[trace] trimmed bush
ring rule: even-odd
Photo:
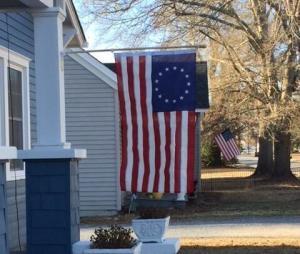
[[[110,226],[110,228],[102,228],[102,227],[95,229],[94,234],[90,237],[91,245],[91,249],[121,249],[126,248],[124,249],[131,248],[138,243],[137,242],[132,236],[133,231],[131,229],[127,229],[120,226],[114,225]]]

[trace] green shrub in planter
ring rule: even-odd
[[[99,228],[95,229],[94,233],[90,238],[91,244],[90,248],[93,249],[127,249],[131,248],[137,244],[137,240],[132,237],[132,233],[133,233],[131,229],[127,229],[120,226],[114,225],[113,225],[108,228]]]

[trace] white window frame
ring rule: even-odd
[[[23,149],[26,150],[31,148],[31,139],[30,116],[30,96],[29,73],[29,66],[31,59],[28,58],[14,51],[8,49],[4,47],[0,46],[0,146],[9,146],[9,109],[8,86],[8,68],[11,68],[21,72],[22,74],[22,102],[23,134]],[[6,175],[7,181],[9,181],[25,179],[25,170],[19,171],[11,171],[8,162],[6,169]]]

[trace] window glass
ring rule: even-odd
[[[8,91],[9,113],[9,138],[10,146],[14,146],[18,149],[23,149],[23,126],[22,111],[23,113],[22,104],[22,72],[12,68],[8,68]],[[23,170],[23,165],[22,161],[18,160],[13,160],[11,163],[11,170]]]

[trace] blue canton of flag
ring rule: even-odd
[[[230,140],[231,139],[235,140],[234,139],[234,137],[230,130],[226,129],[228,130],[224,130],[226,131],[222,132],[222,135],[226,142]]]
[[[152,58],[152,103],[154,112],[186,111],[194,111],[196,107],[196,55],[194,51],[193,53],[169,54],[155,55]]]

